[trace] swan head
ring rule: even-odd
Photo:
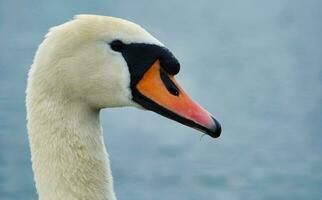
[[[47,93],[60,95],[67,101],[75,101],[84,103],[93,108],[98,109],[109,107],[134,106],[153,111],[161,115],[201,131],[213,137],[219,137],[221,130],[220,124],[204,109],[192,100],[188,96],[176,81],[174,77],[180,70],[180,64],[173,54],[159,41],[137,24],[119,18],[91,15],[79,15],[73,20],[61,25],[52,28],[39,48],[35,57],[34,64],[30,72],[35,80],[37,76],[42,78],[41,84]]]

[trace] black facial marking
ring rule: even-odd
[[[182,117],[168,109],[162,106],[140,93],[136,87],[137,83],[141,80],[143,76],[146,72],[152,65],[155,61],[159,60],[161,65],[160,72],[160,76],[162,81],[166,87],[169,92],[174,95],[179,96],[179,90],[173,82],[168,76],[168,74],[173,75],[177,74],[180,69],[180,65],[177,59],[173,55],[167,48],[152,44],[138,43],[134,43],[126,44],[119,40],[116,40],[110,43],[111,47],[113,50],[121,53],[127,63],[129,70],[131,79],[130,84],[132,95],[132,99],[137,103],[147,109],[155,112],[163,116],[174,120],[178,122],[197,129],[201,131],[206,133],[212,137],[219,137],[220,132],[214,132],[205,127],[198,124],[191,120]]]
[[[115,51],[120,52],[122,51],[124,44],[122,41],[118,40],[114,40],[114,41],[110,43],[111,49]]]
[[[175,84],[173,82],[168,76],[166,72],[165,72],[163,68],[160,68],[160,75],[161,79],[169,92],[174,95],[177,96],[179,96],[179,90]]]
[[[145,72],[149,69],[156,60],[159,60],[162,67],[168,74],[174,75],[178,73],[180,69],[180,65],[177,59],[173,55],[167,48],[152,44],[140,43],[134,43],[126,44],[118,40],[116,40],[110,43],[112,50],[120,52],[126,61],[129,68],[131,79],[131,88],[134,88],[139,81],[143,76]]]

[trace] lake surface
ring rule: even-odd
[[[130,108],[104,110],[101,115],[106,143],[111,159],[116,193],[119,199],[140,200],[144,199],[205,200],[219,199],[224,200],[278,200],[322,200],[322,23],[322,1],[279,0],[267,1],[215,1],[211,0],[191,1],[176,1],[166,0],[154,2],[150,1],[62,1],[35,1],[0,0],[0,169],[0,200],[28,200],[37,199],[33,178],[25,122],[25,109],[24,102],[27,73],[37,47],[49,27],[60,24],[80,13],[110,15],[125,18],[140,24],[171,49],[180,61],[182,69],[177,78],[191,96],[210,111],[222,123],[223,133],[219,139],[214,140],[195,131],[152,113]]]

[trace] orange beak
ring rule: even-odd
[[[173,75],[169,75],[161,66],[158,59],[145,73],[140,81],[136,84],[137,95],[133,99],[145,108],[153,111],[173,120],[201,131],[215,138],[220,136],[221,130],[221,126],[210,114],[210,113],[193,101],[184,91],[175,80]]]

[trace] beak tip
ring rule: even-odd
[[[211,117],[213,120],[214,121],[214,125],[210,128],[208,133],[206,133],[210,136],[214,138],[218,138],[221,134],[222,130],[220,123],[215,119],[212,117]]]

